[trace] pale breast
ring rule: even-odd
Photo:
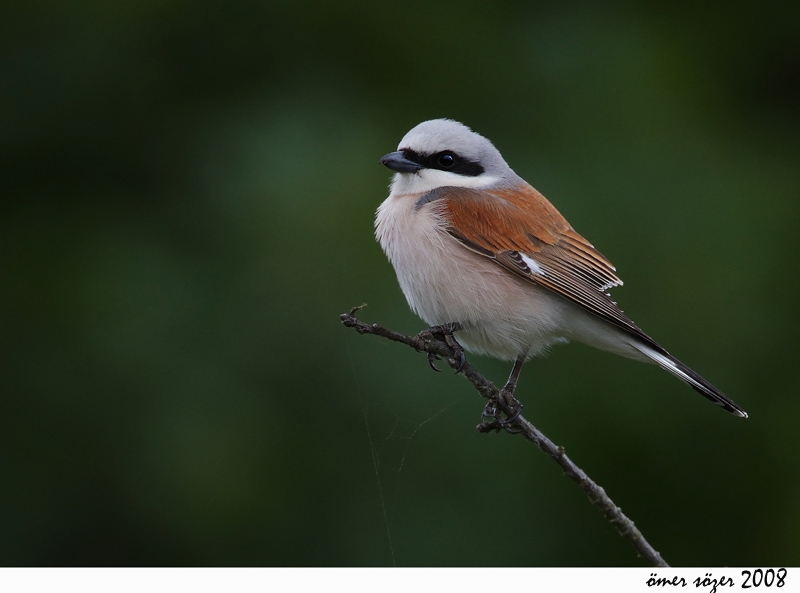
[[[532,355],[563,338],[562,320],[567,305],[562,299],[510,273],[490,259],[469,251],[446,232],[443,218],[437,214],[437,202],[417,203],[422,194],[400,195],[392,194],[378,209],[376,220],[376,237],[395,270],[402,290],[412,310],[430,325],[459,322],[466,328],[456,336],[468,350],[511,360],[526,352]]]

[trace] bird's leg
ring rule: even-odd
[[[457,341],[452,333],[464,329],[462,323],[454,322],[440,325],[432,326],[416,335],[415,339],[421,346],[432,338],[443,340],[453,351],[454,359],[459,362],[455,373],[461,372],[466,364],[466,359],[463,347]],[[435,362],[439,357],[430,352],[427,352],[427,356],[428,362],[432,369],[440,373],[440,370],[436,367]]]
[[[501,407],[504,403],[509,409],[515,409],[522,406],[520,403],[514,396],[517,384],[521,371],[526,359],[526,355],[521,355],[516,360],[505,386],[501,389],[500,393]],[[520,413],[517,410],[517,415]]]
[[[482,418],[494,418],[492,423],[481,423],[481,430],[487,432],[493,429],[503,429],[511,433],[519,432],[509,426],[520,416],[523,406],[514,396],[520,373],[526,359],[526,354],[521,354],[516,360],[505,386],[501,389],[496,399],[491,400],[486,406],[482,414]],[[506,418],[502,418],[501,412],[505,414]]]

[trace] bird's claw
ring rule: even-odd
[[[433,338],[437,338],[443,341],[450,347],[453,352],[452,359],[456,365],[455,372],[459,373],[466,367],[466,356],[463,348],[453,336],[453,332],[460,330],[463,327],[458,323],[450,323],[431,327],[419,333],[415,338],[416,341],[419,345],[418,350],[424,350],[424,345],[429,342]],[[435,364],[435,361],[441,358],[431,352],[427,352],[427,358],[429,365],[435,372],[442,372]]]
[[[464,350],[451,334],[444,334],[445,340],[449,346],[454,350],[454,358],[458,363],[455,372],[456,374],[462,371],[466,365],[466,358]]]
[[[489,432],[494,431],[498,432],[502,429],[511,434],[516,434],[521,431],[513,425],[519,417],[524,406],[510,394],[501,391],[498,397],[490,400],[486,405],[481,414],[481,423],[476,427],[481,432]]]

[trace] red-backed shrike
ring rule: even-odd
[[[623,284],[611,263],[577,232],[544,196],[514,173],[491,142],[460,123],[444,118],[421,123],[406,134],[395,151],[384,156],[379,162],[395,172],[389,197],[377,208],[376,237],[394,268],[403,292],[412,310],[441,335],[454,333],[466,350],[516,362],[501,396],[510,403],[523,362],[556,343],[574,340],[620,355],[657,364],[724,409],[739,416],[748,417],[741,408],[694,371],[671,355],[630,320],[609,296],[608,289]]]

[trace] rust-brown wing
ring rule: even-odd
[[[437,202],[436,208],[445,221],[448,233],[468,248],[495,261],[510,271],[535,284],[546,288],[663,350],[620,310],[607,292],[611,288],[622,284],[612,264],[569,225],[565,218],[534,188],[527,186],[521,189],[478,190],[454,187],[440,188],[420,198],[418,205],[430,202]]]

